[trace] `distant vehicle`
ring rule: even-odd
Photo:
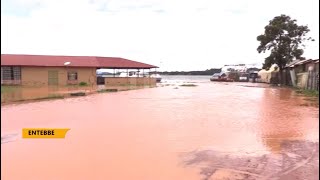
[[[257,80],[259,76],[258,77],[258,72],[255,71],[255,72],[250,73],[249,76],[249,81],[252,82],[256,82],[256,80]]]
[[[245,73],[246,74],[241,74],[239,77],[239,81],[242,82],[248,82],[249,80],[249,74]]]
[[[162,78],[160,75],[161,74],[153,74],[149,76],[152,78],[156,78],[156,82],[161,82]]]
[[[135,71],[131,71],[127,73],[125,72],[121,72],[119,76],[120,77],[145,77],[148,75],[146,73],[144,74],[140,72]]]
[[[214,73],[210,79],[212,81],[218,81],[220,78],[220,73],[215,73],[215,75]]]
[[[149,74],[147,73],[143,73],[135,71],[131,71],[128,73],[124,72],[120,73],[119,77],[149,77]],[[159,74],[151,74],[150,76],[151,78],[155,78],[156,80],[156,82],[161,82],[162,78]]]
[[[214,73],[210,79],[210,81],[225,81],[223,82],[229,81],[233,81],[233,79],[229,78],[227,74],[225,73],[215,73],[215,75]]]

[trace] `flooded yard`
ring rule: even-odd
[[[97,85],[93,86],[38,86],[40,87],[34,86],[1,86],[1,104],[9,104],[17,102],[21,102],[30,101],[58,99],[62,99],[66,97],[70,97],[71,94],[78,93],[85,93],[86,95],[94,93],[107,91],[110,90],[123,91],[137,89],[147,88],[152,87],[148,85],[142,86],[121,85],[123,86],[112,86]]]
[[[164,78],[159,87],[112,93],[100,93],[76,98],[8,105],[1,107],[1,124],[2,150],[1,154],[2,172],[1,178],[8,180],[54,179],[65,180],[75,179],[80,180],[120,180],[124,179],[153,180],[266,179],[318,179],[319,173],[319,111],[317,106],[310,104],[303,96],[297,96],[293,90],[279,87],[270,87],[265,84],[241,83],[225,83],[211,82],[207,79],[196,77],[194,78]],[[71,128],[64,139],[21,139],[21,128],[38,128]],[[194,84],[198,86],[178,86],[185,83]]]

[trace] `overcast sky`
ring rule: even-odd
[[[316,41],[308,44],[305,50],[305,58],[319,58],[319,0],[223,0],[219,1],[209,0],[195,0],[191,1],[185,0],[1,0],[1,53],[59,55],[80,55],[122,57],[160,66],[160,70],[203,70],[211,68],[219,68],[225,64],[244,63],[262,63],[268,54],[259,54],[256,50],[258,45],[257,36],[263,33],[264,27],[272,18],[281,14],[286,14],[297,20],[299,25],[308,25],[311,30],[310,34]]]

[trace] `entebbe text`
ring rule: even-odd
[[[28,134],[31,135],[54,135],[54,130],[29,130]]]

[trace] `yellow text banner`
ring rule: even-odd
[[[65,138],[66,134],[70,129],[52,128],[23,128],[22,131],[22,138]]]

